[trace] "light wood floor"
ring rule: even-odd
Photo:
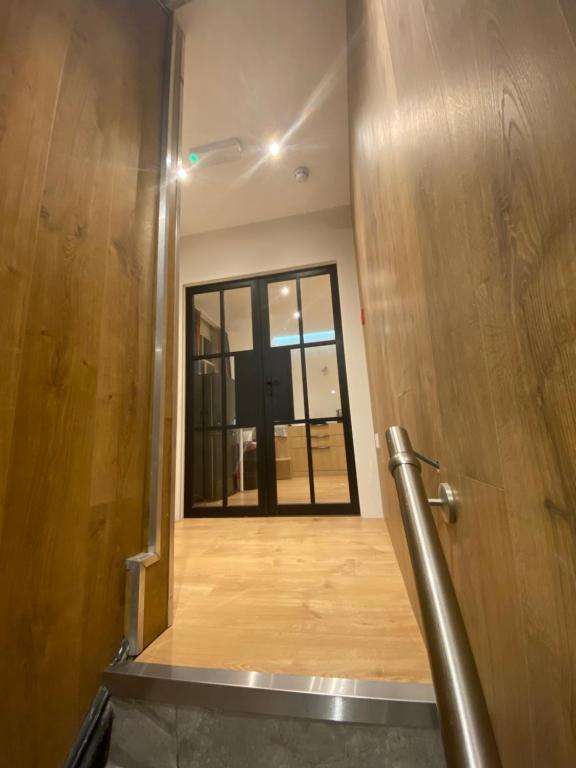
[[[370,679],[430,682],[430,675],[425,649],[407,596],[384,522],[357,517],[313,518],[184,519],[176,524],[174,603],[174,624],[138,657],[140,661],[177,665]]]

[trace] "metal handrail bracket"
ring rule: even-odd
[[[414,575],[439,712],[441,729],[448,768],[501,768],[501,762],[486,702],[453,584],[421,477],[420,463],[412,447],[408,434],[404,428],[395,425],[387,430],[386,437],[390,460],[389,468],[395,482]]]

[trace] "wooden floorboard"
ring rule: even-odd
[[[176,665],[266,671],[281,673],[429,683],[430,677],[425,648],[401,576],[384,521],[352,517],[336,518],[187,519],[176,523],[175,547],[174,624],[141,654],[139,661]]]

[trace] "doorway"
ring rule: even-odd
[[[186,344],[184,517],[345,514],[359,514],[358,496],[346,376],[336,266],[328,266],[186,289]]]

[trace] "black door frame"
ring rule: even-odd
[[[297,269],[250,278],[230,280],[187,287],[185,291],[185,388],[184,471],[184,518],[334,515],[359,515],[360,513],[342,330],[341,312],[336,264],[321,267]],[[274,426],[271,416],[271,393],[266,392],[265,381],[271,376],[270,365],[268,298],[268,284],[289,280],[296,280],[301,343],[281,347],[286,350],[301,349],[306,418],[308,412],[305,349],[324,346],[336,346],[342,417],[294,419],[289,423],[306,425],[307,446],[311,503],[278,505],[276,494],[276,474]],[[254,354],[260,385],[255,395],[258,402],[256,423],[258,450],[258,506],[227,506],[227,481],[228,433],[241,427],[226,424],[226,393],[225,360],[240,354]],[[192,401],[192,378],[194,365],[198,360],[220,359],[221,363],[222,426],[203,429],[224,435],[222,454],[222,506],[192,506],[194,456],[192,435],[194,431]],[[350,503],[315,503],[311,432],[311,426],[327,422],[342,422],[347,463]],[[300,279],[322,275],[330,275],[335,336],[333,340],[305,343],[304,338]],[[253,353],[225,352],[225,313],[224,290],[247,287],[251,288],[253,340]],[[220,353],[196,355],[194,348],[194,295],[220,291]]]

